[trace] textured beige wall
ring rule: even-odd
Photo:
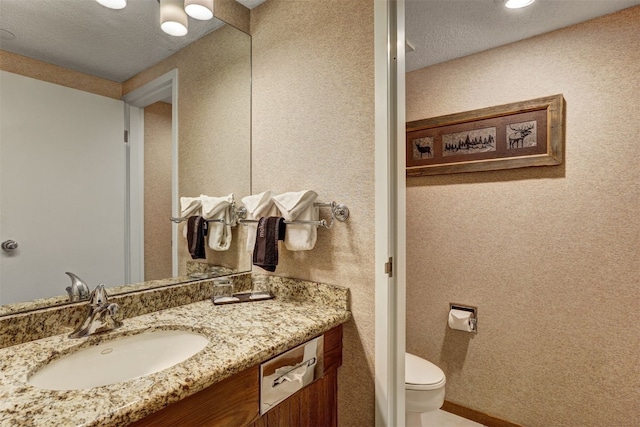
[[[213,7],[214,16],[219,19],[243,31],[248,34],[250,33],[250,9],[234,0],[217,0],[213,3],[214,9]]]
[[[447,374],[447,399],[527,426],[640,426],[640,341],[636,321],[640,306],[640,143],[640,120],[637,103],[640,98],[640,6],[566,29],[407,74],[407,117],[408,121],[562,93],[566,101],[566,160],[563,166],[417,178],[408,179],[407,209],[408,233],[407,348],[439,365]],[[479,331],[476,336],[447,329],[446,322],[449,301],[479,306]]]
[[[171,223],[166,219],[172,215],[171,187],[172,183],[172,105],[164,102],[158,102],[144,108],[144,228],[145,274],[144,281],[166,278],[172,276],[171,229]]]
[[[179,166],[179,196],[198,196],[202,194],[219,197],[234,193],[237,200],[250,193],[250,177],[251,147],[250,143],[251,121],[250,101],[251,91],[251,41],[248,35],[230,26],[226,25],[186,47],[170,57],[123,83],[123,93],[128,93],[177,67],[179,76],[178,110]],[[233,230],[232,246],[228,251],[216,252],[207,248],[207,262],[243,270],[250,269],[251,263],[242,241],[243,231],[238,227]],[[179,251],[181,272],[184,272],[185,261],[190,259],[184,238],[179,243],[183,249]]]
[[[121,99],[121,84],[116,82],[93,76],[37,60],[5,51],[0,50],[0,70],[1,70],[52,83],[116,99]]]
[[[253,193],[270,189],[278,192],[311,189],[318,193],[320,201],[335,201],[347,204],[352,212],[348,222],[336,224],[331,230],[319,229],[316,247],[311,251],[290,252],[285,249],[281,251],[276,275],[342,285],[350,287],[353,318],[344,329],[344,362],[339,379],[339,420],[341,426],[373,426],[374,408],[374,273],[374,87],[373,2],[368,0],[301,1],[269,0],[251,12],[253,47]]]

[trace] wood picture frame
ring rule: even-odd
[[[406,125],[406,160],[407,176],[419,176],[507,169],[536,166],[561,165],[563,160],[564,132],[564,97],[560,94],[547,97],[460,113],[409,122]]]

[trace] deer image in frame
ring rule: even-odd
[[[520,148],[524,148],[524,142],[525,138],[531,134],[535,128],[535,122],[528,124],[524,124],[520,126],[514,128],[513,124],[508,126],[513,132],[509,134],[508,138],[509,142],[509,149]]]
[[[421,146],[417,143],[419,142],[415,142],[416,147],[419,152],[421,156],[421,159],[424,154],[427,154],[428,157],[431,157],[431,147],[429,146]]]

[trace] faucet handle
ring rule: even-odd
[[[69,276],[71,280],[71,286],[66,288],[71,302],[78,301],[87,300],[90,296],[90,292],[88,287],[86,283],[76,275],[70,272],[64,272]]]
[[[109,312],[111,316],[115,316],[119,311],[119,307],[118,304],[114,303],[110,303],[106,308]]]
[[[106,306],[108,303],[108,295],[105,289],[105,284],[100,284],[91,292],[90,303],[93,306]]]

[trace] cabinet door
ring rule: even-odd
[[[337,426],[337,371],[342,363],[342,324],[324,334],[324,370],[323,377],[304,388],[279,404],[253,423],[250,427],[331,427]]]
[[[136,427],[163,427],[176,426],[185,427],[244,426],[250,423],[258,417],[259,397],[259,370],[256,366],[233,376],[171,405],[130,425]]]
[[[279,404],[249,426],[254,427],[333,427],[337,426],[337,369],[324,374],[325,376],[306,387]]]

